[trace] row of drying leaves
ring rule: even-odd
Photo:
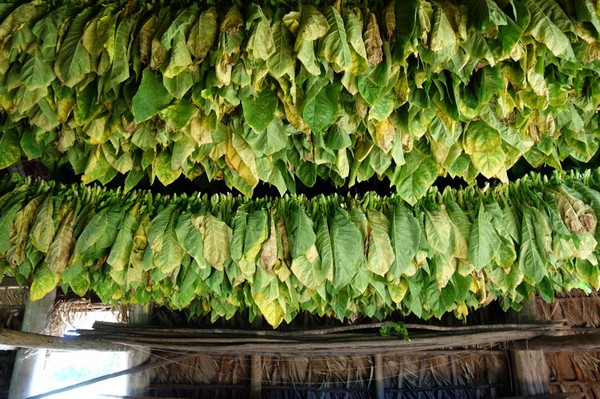
[[[428,319],[453,311],[458,317],[498,299],[504,308],[520,308],[520,302],[536,293],[549,302],[556,291],[600,286],[597,216],[600,212],[600,169],[581,175],[556,174],[548,180],[532,175],[507,185],[484,190],[473,188],[430,193],[409,208],[399,196],[381,197],[371,194],[359,198],[323,196],[308,200],[303,197],[251,200],[241,197],[160,196],[138,191],[127,193],[82,185],[66,186],[9,176],[0,183],[0,260],[4,273],[12,274],[20,281],[30,280],[32,299],[40,298],[58,285],[82,295],[92,289],[105,303],[155,303],[176,309],[189,308],[192,314],[231,318],[238,311],[248,310],[252,320],[259,313],[274,327],[303,311],[345,319],[358,314],[382,318],[396,311]]]
[[[0,4],[0,114],[4,123],[0,143],[0,169],[19,162],[22,158],[39,159],[51,166],[69,163],[86,184],[96,180],[106,184],[118,174],[126,175],[125,190],[133,189],[146,175],[167,185],[179,177],[220,179],[249,197],[259,182],[268,182],[282,193],[295,191],[296,178],[311,187],[318,176],[341,185],[387,176],[405,201],[414,204],[440,175],[457,176],[471,183],[479,175],[506,181],[506,171],[522,157],[535,167],[546,163],[557,169],[567,156],[586,163],[598,149],[598,107],[600,103],[600,55],[598,6],[595,0],[514,0],[501,2],[473,0],[461,5],[446,1],[399,0],[379,8],[301,5],[296,9],[253,4],[216,11],[216,7],[149,5],[123,7],[116,3],[50,5],[42,1]]]

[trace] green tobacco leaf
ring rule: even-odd
[[[273,120],[278,101],[276,93],[266,87],[265,89],[259,93],[245,97],[242,101],[242,106],[244,117],[249,126],[258,132],[264,131],[271,122]]]
[[[51,66],[43,57],[42,53],[38,49],[35,54],[28,59],[22,67],[20,73],[20,78],[25,86],[30,90],[42,88],[46,88],[55,78],[56,76]]]
[[[57,274],[62,273],[67,266],[73,249],[75,244],[75,239],[73,234],[73,230],[77,219],[74,211],[69,211],[50,246],[46,257],[45,262],[52,271],[52,272]]]
[[[78,237],[70,261],[70,266],[82,260],[91,259],[104,255],[106,250],[112,246],[116,238],[120,224],[124,215],[119,209],[113,208],[104,208],[94,215]]]
[[[396,28],[396,37],[399,50],[398,59],[405,59],[405,53],[408,46],[415,36],[418,25],[417,15],[420,5],[420,0],[396,0],[394,5]]]
[[[167,106],[171,102],[172,98],[158,77],[156,73],[147,68],[143,72],[141,83],[132,101],[133,113],[136,123],[139,123],[152,117]]]
[[[428,150],[424,152],[419,148],[415,148],[405,155],[406,164],[396,169],[390,177],[391,183],[396,186],[398,192],[402,199],[413,205],[424,195],[434,182],[438,175],[439,166]],[[389,169],[387,173],[392,173]]]
[[[35,218],[33,220],[30,235],[32,245],[40,252],[47,253],[55,235],[55,229],[53,217],[54,217],[54,200],[53,196],[49,195],[37,210]]]
[[[390,224],[384,214],[370,209],[368,215],[368,220],[370,224],[370,228],[367,262],[368,269],[374,273],[383,276],[389,271],[395,260],[394,250],[389,236]]]
[[[505,170],[505,164],[506,156],[502,148],[502,134],[484,121],[476,121],[469,124],[464,136],[463,145],[466,154],[470,155],[472,164],[486,177],[490,178],[495,176]]]
[[[473,264],[477,271],[479,271],[490,263],[499,249],[500,245],[500,241],[496,232],[491,222],[491,218],[485,212],[483,206],[481,206],[476,220],[473,224],[469,239],[468,259]]]
[[[263,243],[268,237],[269,230],[268,215],[265,210],[257,210],[249,214],[247,218],[246,233],[244,240],[244,257],[249,261],[254,262],[256,259]]]
[[[187,212],[179,216],[176,232],[178,241],[185,251],[189,255],[195,260],[198,265],[203,266],[206,262],[203,257],[204,249],[204,245],[201,231],[201,227],[203,220],[203,216],[198,215],[194,216],[193,214]]]
[[[133,238],[135,233],[139,226],[139,222],[135,211],[130,211],[127,214],[122,224],[116,237],[115,242],[110,251],[106,262],[112,267],[111,276],[118,273],[126,270],[129,266],[134,243]],[[122,280],[121,284],[125,284]]]
[[[279,296],[279,283],[275,274],[269,274],[261,268],[258,268],[256,278],[251,290],[254,301],[256,305],[267,322],[274,328],[275,328],[283,321],[285,314],[277,299]]]
[[[361,260],[364,260],[363,246],[360,232],[349,218],[347,212],[341,209],[336,209],[333,217],[331,221],[330,233],[334,260],[334,264],[333,287],[337,289],[350,284],[354,276],[358,271],[358,265]]]
[[[306,102],[303,108],[302,117],[311,130],[315,132],[321,132],[333,125],[337,119],[339,108],[339,98],[342,87],[339,83],[328,85],[319,90],[317,94]]]
[[[301,9],[301,13],[302,15],[295,46],[295,50],[299,51],[300,45],[306,42],[311,42],[325,36],[329,29],[330,28],[326,17],[314,6],[307,4],[302,4]]]
[[[288,134],[293,133],[289,126],[284,125],[284,124],[280,118],[274,118],[264,131],[257,135],[249,135],[248,140],[249,145],[250,145],[255,153],[263,153],[268,156],[275,154],[286,147],[288,144]]]
[[[307,253],[307,252],[316,241],[316,235],[313,228],[313,221],[309,218],[301,207],[295,206],[291,211],[290,216],[287,220],[287,229],[289,233],[290,247],[291,254],[293,258],[301,256]]]
[[[521,243],[518,262],[520,269],[524,271],[527,278],[534,284],[538,283],[548,274],[546,259],[543,252],[541,252],[537,241],[536,230],[540,227],[530,207],[523,208],[523,216],[521,226]]]
[[[453,235],[451,221],[446,212],[442,210],[437,210],[433,211],[425,211],[425,234],[428,245],[441,254],[449,255],[453,252],[451,247],[453,238],[452,233]]]
[[[292,44],[293,36],[285,25],[283,21],[279,21],[274,24],[273,29],[273,39],[275,47],[275,51],[273,53],[267,60],[267,65],[270,74],[276,78],[280,78],[286,74],[292,73],[294,71],[295,61]]]
[[[86,75],[92,71],[91,55],[85,50],[82,39],[86,24],[92,8],[87,8],[75,18],[71,24],[58,52],[54,69],[57,77],[68,87],[72,87],[84,79]]]
[[[14,267],[20,266],[26,259],[25,247],[29,238],[29,232],[34,218],[40,205],[44,201],[44,196],[39,196],[32,199],[21,209],[23,197],[11,204],[10,207],[3,207],[2,215],[0,218],[0,233],[3,233],[4,240],[1,240],[0,252],[6,252],[6,258],[10,265]]]
[[[178,271],[183,259],[185,252],[177,240],[175,229],[177,222],[178,215],[172,206],[162,211],[153,219],[148,232],[148,244],[153,254],[153,265],[164,274],[170,276]]]
[[[429,44],[429,49],[434,52],[439,52],[450,46],[454,46],[456,42],[455,33],[442,7],[439,6],[434,9],[434,16],[432,29]]]
[[[163,73],[164,77],[168,78],[172,78],[185,71],[192,63],[192,57],[186,45],[186,39],[183,32],[179,31],[174,37],[169,62]]]
[[[207,262],[217,270],[222,271],[227,260],[230,256],[231,230],[225,223],[210,214],[205,214],[201,227],[201,231],[204,243],[204,248],[203,255]]]
[[[0,140],[0,169],[5,169],[10,166],[16,163],[20,160],[21,152],[19,140],[19,136],[16,130],[12,129],[5,129]]]
[[[44,264],[35,270],[35,278],[31,284],[30,289],[29,295],[31,301],[36,301],[44,297],[53,290],[55,289],[60,280],[60,275],[54,273],[49,267]]]
[[[467,6],[468,10],[468,17],[469,27],[479,30],[479,32],[484,34],[493,29],[498,29],[498,26],[506,25],[508,24],[507,17],[497,4],[492,0],[484,0],[480,1],[474,0],[469,1]]]
[[[218,28],[217,23],[217,11],[215,7],[210,7],[210,8],[202,12],[198,19],[197,23],[192,26],[187,41],[187,47],[197,63],[199,63],[203,61],[216,41]]]
[[[531,23],[528,30],[533,37],[538,41],[545,44],[548,49],[557,57],[563,56],[567,58],[574,58],[573,50],[571,47],[570,41],[565,32],[574,31],[574,28],[569,17],[565,13],[559,4],[554,0],[525,0],[524,2],[531,13]]]
[[[350,68],[352,65],[352,59],[346,31],[342,17],[334,7],[330,6],[325,10],[325,14],[329,28],[325,36],[319,40],[319,55],[332,64],[335,71],[340,72]]]
[[[251,31],[246,44],[246,51],[249,55],[249,59],[258,59],[266,61],[276,50],[275,44],[269,21],[265,16],[260,6],[253,3],[250,7],[250,15],[246,24],[250,26],[250,21],[253,21]]]
[[[412,213],[405,207],[400,205],[396,205],[390,218],[391,224],[391,239],[395,254],[395,259],[390,269],[394,276],[398,277],[410,270],[410,266],[421,244],[422,237],[422,233],[417,220]]]

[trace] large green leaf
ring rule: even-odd
[[[267,60],[267,65],[270,74],[276,78],[280,78],[286,74],[289,74],[293,72],[295,64],[292,42],[292,35],[286,26],[283,21],[277,21],[273,27],[273,39],[275,47],[275,50]]]
[[[329,28],[325,36],[320,39],[319,44],[319,55],[332,64],[334,69],[338,72],[344,71],[352,66],[352,58],[345,26],[342,17],[334,7],[326,7],[325,14]]]
[[[545,44],[552,53],[557,57],[564,56],[567,58],[575,58],[571,46],[570,41],[565,32],[574,31],[573,26],[571,21],[556,0],[525,0],[524,2],[531,13],[531,23],[528,30],[533,37],[538,41]]]
[[[153,265],[164,274],[169,276],[178,271],[183,259],[185,252],[177,239],[176,230],[178,215],[172,206],[160,212],[152,221],[149,228],[148,235],[148,245],[153,254]]]
[[[350,284],[354,276],[358,271],[358,265],[362,258],[364,260],[363,246],[360,232],[351,221],[346,211],[338,208],[335,212],[331,221],[330,234],[332,245],[334,264],[333,286],[337,289]]]
[[[54,223],[54,199],[52,196],[48,196],[37,210],[36,215],[32,222],[32,226],[30,232],[30,237],[32,245],[41,252],[47,253],[56,233]]]
[[[473,223],[471,233],[469,239],[469,243],[468,260],[474,265],[475,269],[479,271],[491,262],[500,246],[500,241],[495,231],[491,222],[491,218],[486,214],[483,206],[481,206],[478,213],[477,218]]]
[[[231,230],[225,223],[210,214],[205,214],[201,227],[201,232],[204,243],[204,248],[203,255],[207,262],[217,270],[222,271],[227,260],[230,256]]]
[[[370,230],[368,242],[367,265],[369,270],[378,275],[384,276],[390,269],[395,260],[394,250],[389,235],[390,225],[385,215],[376,211],[369,211],[368,215],[368,219],[370,226]]]
[[[289,235],[291,256],[295,258],[306,254],[316,241],[316,235],[313,226],[313,221],[310,219],[302,208],[298,206],[294,206],[290,212],[289,218],[287,218],[287,228]]]
[[[278,101],[276,93],[266,87],[262,92],[247,96],[242,101],[242,106],[244,117],[249,126],[258,132],[264,131],[271,122],[273,120]]]
[[[54,69],[57,77],[68,87],[72,87],[84,79],[92,70],[91,56],[85,49],[83,43],[82,38],[86,24],[92,10],[92,7],[86,9],[77,16],[70,25],[69,29],[62,43],[58,52]]]
[[[311,130],[317,132],[323,131],[335,123],[338,115],[339,107],[339,102],[338,102],[342,87],[340,84],[331,84],[322,88],[312,97],[305,102],[302,113],[302,117]]]
[[[136,123],[139,123],[152,117],[167,106],[171,102],[172,98],[158,77],[156,73],[147,68],[143,72],[141,83],[132,101],[132,110]]]
[[[203,61],[216,40],[218,27],[217,26],[217,11],[215,7],[211,7],[201,13],[197,21],[191,29],[187,41],[187,45],[190,52],[198,63]]]

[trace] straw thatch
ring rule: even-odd
[[[584,392],[587,399],[600,399],[600,352],[564,352],[558,353],[546,352],[546,359],[550,369],[551,375],[550,391],[554,393],[565,392]],[[566,320],[570,326],[584,328],[600,328],[600,292],[593,292],[589,295],[579,290],[574,290],[570,292],[557,294],[557,298],[551,303],[546,303],[538,299],[536,303],[537,317],[543,320]]]
[[[577,327],[600,327],[600,292],[594,292],[588,295],[580,290],[574,290],[572,291],[558,294],[553,302],[547,303],[538,299],[536,302],[536,307],[537,315],[540,320],[566,320],[570,326]]]

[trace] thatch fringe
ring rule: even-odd
[[[572,290],[571,292],[559,293],[553,302],[549,303],[539,300],[536,301],[536,311],[539,320],[566,320],[569,325],[575,327],[600,327],[600,292],[593,292],[588,295],[584,292],[580,290]]]

